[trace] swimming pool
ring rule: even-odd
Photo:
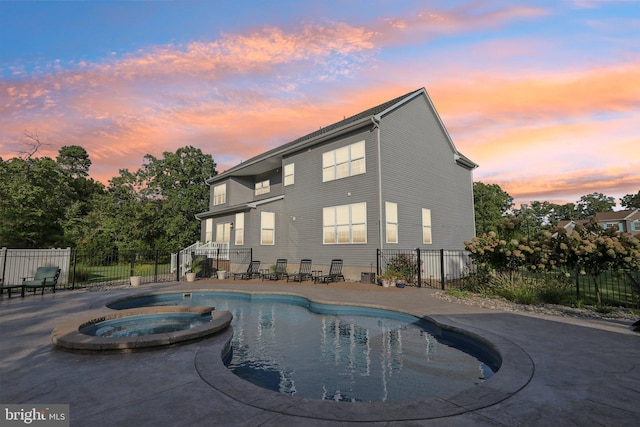
[[[500,357],[492,348],[464,334],[441,329],[432,323],[403,313],[364,307],[331,305],[312,302],[303,297],[268,294],[250,294],[231,292],[191,292],[141,296],[118,301],[108,305],[112,309],[172,305],[210,305],[233,314],[233,335],[231,349],[224,362],[237,375],[259,386],[291,396],[325,400],[358,402],[402,401],[449,395],[478,384],[491,377],[500,365]]]

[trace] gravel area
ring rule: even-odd
[[[433,294],[439,298],[451,302],[481,307],[508,312],[520,312],[541,314],[558,316],[613,320],[627,320],[634,321],[640,319],[640,313],[623,307],[611,307],[612,312],[604,313],[597,311],[595,307],[591,306],[586,306],[582,308],[577,308],[559,305],[543,303],[531,305],[518,304],[507,300],[503,298],[488,298],[478,295],[471,295],[463,297],[458,297],[447,294],[444,292],[440,291]]]

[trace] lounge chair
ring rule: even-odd
[[[22,284],[18,285],[13,285],[5,284],[3,280],[1,278],[0,281],[0,294],[1,296],[6,288],[8,295],[9,298],[11,298],[12,291],[15,289],[21,289],[21,296],[24,297],[24,287]]]
[[[37,288],[42,288],[42,296],[46,287],[51,287],[55,294],[57,282],[60,274],[60,268],[56,266],[54,267],[50,266],[48,267],[39,267],[31,280],[26,280],[30,278],[23,278],[22,285],[24,289],[31,289],[35,295]]]
[[[276,263],[274,271],[262,275],[262,279],[275,280],[279,280],[288,275],[287,270],[287,266],[288,262],[287,259],[278,259]]]
[[[312,259],[301,259],[299,268],[297,272],[293,274],[287,275],[287,283],[290,279],[294,281],[300,282],[308,280],[312,278]]]
[[[316,278],[315,282],[321,282],[327,284],[331,282],[336,282],[339,280],[345,281],[344,277],[342,273],[343,259],[333,259],[330,266],[329,273],[326,275],[320,276]]]
[[[246,271],[245,272],[233,273],[233,279],[239,278],[242,280],[252,279],[252,278],[261,276],[259,270],[261,262],[259,261],[251,261]]]

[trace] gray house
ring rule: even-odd
[[[315,268],[326,271],[332,258],[343,258],[345,277],[358,280],[362,271],[369,271],[376,262],[376,249],[464,249],[464,242],[475,235],[472,184],[472,171],[477,165],[458,152],[424,87],[345,119],[250,159],[208,180],[211,189],[209,210],[196,216],[202,223],[202,240],[216,242],[235,248],[253,248],[253,258],[261,261],[263,266],[274,264],[277,258],[287,258],[293,270],[301,258],[311,258]]]

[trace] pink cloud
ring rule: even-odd
[[[308,25],[291,31],[270,27],[252,29],[240,34],[223,34],[218,40],[157,47],[96,63],[75,64],[73,69],[54,71],[22,79],[0,82],[0,156],[7,158],[16,153],[24,130],[36,130],[46,143],[41,152],[54,158],[60,146],[73,144],[85,147],[93,160],[92,176],[105,183],[121,168],[138,169],[146,153],[157,155],[190,144],[212,154],[221,171],[264,151],[414,89],[426,85],[458,148],[481,166],[475,173],[476,179],[497,183],[521,201],[562,197],[609,189],[624,193],[638,192],[638,140],[628,136],[640,134],[635,121],[640,103],[640,64],[636,60],[595,68],[576,67],[558,71],[525,71],[520,67],[485,69],[465,66],[466,51],[457,50],[433,67],[433,58],[419,58],[399,64],[384,63],[375,56],[382,50],[457,33],[461,34],[545,16],[545,9],[517,6],[489,8],[478,2],[468,6],[445,10],[423,11],[412,16],[382,19],[359,27],[337,22],[320,25]],[[553,42],[542,40],[502,40],[474,46],[472,60],[482,63],[532,56]],[[599,149],[606,140],[606,149]]]
[[[384,18],[371,26],[376,34],[376,40],[379,46],[405,45],[409,43],[422,43],[431,39],[456,34],[469,33],[503,26],[519,20],[537,18],[547,15],[548,11],[542,8],[517,5],[509,5],[496,7],[483,2],[474,2],[447,9],[442,10],[430,9],[424,9],[410,16]]]

